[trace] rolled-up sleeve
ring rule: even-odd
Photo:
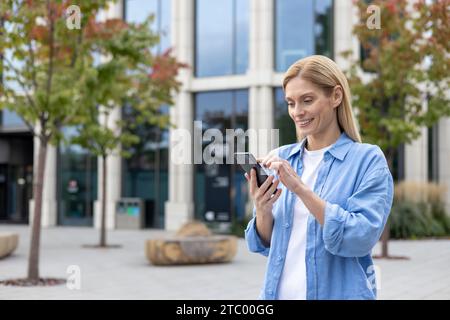
[[[253,217],[249,222],[245,231],[245,237],[249,251],[259,253],[265,256],[269,256],[270,247],[266,247],[260,237],[257,231],[256,226],[256,210],[254,207],[253,212]]]
[[[345,257],[360,257],[368,255],[376,244],[382,233],[391,209],[393,198],[393,181],[391,173],[387,167],[382,167],[371,172],[364,177],[355,193],[347,200],[346,209],[344,209],[338,205],[327,202],[324,215],[323,236],[325,247],[332,254]]]

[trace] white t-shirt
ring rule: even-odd
[[[307,283],[306,276],[306,265],[305,261],[306,247],[307,220],[310,213],[299,197],[297,197],[293,219],[291,233],[285,260],[284,266],[280,280],[278,294],[278,299],[283,300],[306,300],[306,287]],[[309,151],[305,148],[303,155],[303,170],[301,178],[303,182],[311,189],[313,189],[317,177],[319,166],[323,158],[324,154],[331,146],[319,150]]]

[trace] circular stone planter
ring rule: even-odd
[[[237,238],[233,236],[210,235],[212,236],[199,236],[183,237],[177,236],[172,238],[147,240],[146,245],[146,255],[149,261],[155,265],[171,265],[194,264],[219,263],[228,262],[232,260],[236,254],[237,250]]]
[[[10,255],[17,247],[18,245],[19,237],[17,233],[0,232],[0,259]]]

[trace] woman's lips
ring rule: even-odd
[[[295,122],[301,127],[305,127],[309,125],[314,119],[315,118],[308,118],[310,119],[306,119],[297,121]]]

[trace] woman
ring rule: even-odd
[[[258,189],[254,169],[249,177],[250,193],[255,205],[253,216],[245,232],[249,250],[268,256],[268,262],[261,299],[376,299],[376,290],[374,268],[370,252],[379,239],[391,209],[393,194],[393,181],[385,157],[378,146],[362,143],[352,111],[350,89],[346,78],[335,63],[327,57],[315,55],[299,60],[288,69],[283,80],[283,87],[290,116],[295,123],[298,135],[302,142],[280,147],[259,161],[265,166],[275,171],[278,179],[271,176]]]

